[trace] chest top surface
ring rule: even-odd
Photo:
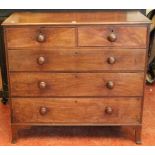
[[[26,12],[14,13],[3,22],[2,25],[6,26],[25,25],[86,25],[90,24],[94,25],[99,24],[143,24],[150,23],[150,20],[145,17],[144,15],[137,11],[103,11],[97,10],[99,11],[93,10],[95,11],[64,11],[44,12]]]

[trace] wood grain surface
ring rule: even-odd
[[[145,66],[144,62],[145,60],[146,50],[132,49],[134,50],[126,49],[58,49],[54,50],[9,50],[8,52],[9,66],[9,70],[12,71],[57,71],[64,72],[71,71],[75,72],[80,71],[84,72],[101,71],[135,71],[140,70],[138,71],[143,71]],[[116,60],[113,64],[109,64],[108,59],[112,57]],[[37,61],[43,57],[44,59],[42,64],[37,63],[39,62]]]
[[[11,92],[12,96],[32,96],[30,97],[41,96],[90,96],[88,97],[95,96],[142,96],[143,94],[143,83],[144,73],[24,73],[20,72],[22,73],[11,73],[10,76]],[[114,84],[114,88],[112,89],[107,88],[107,83],[111,80]],[[45,88],[40,88],[39,86],[41,82],[47,83]]]
[[[51,28],[47,28],[33,27],[35,28],[29,27],[23,27],[17,28],[17,27],[15,28],[9,28],[5,29],[7,37],[7,44],[8,48],[38,48],[45,49],[43,48],[64,47],[74,47],[75,45],[75,29],[73,28]],[[38,42],[37,38],[40,34],[44,35],[45,39],[45,41],[43,42]]]
[[[146,40],[147,28],[144,26],[135,27],[133,26],[105,26],[107,27],[99,26],[84,26],[78,28],[78,45],[81,46],[108,46],[113,47],[136,48],[146,48]],[[108,40],[108,37],[111,33],[116,35],[117,38],[116,41],[112,42]]]
[[[12,100],[13,116],[13,123],[25,123],[23,122],[32,123],[48,123],[55,124],[66,123],[71,123],[75,124],[76,123],[87,124],[92,123],[96,124],[101,123],[121,123],[139,123],[140,116],[141,100],[140,98],[103,98],[101,99],[97,98],[93,99],[87,98],[83,99],[75,98],[76,99],[70,98],[65,99],[55,98],[20,98],[13,98]],[[40,109],[44,107],[48,110],[47,111],[44,115],[40,114]],[[110,114],[106,113],[106,109],[107,107],[111,107],[112,109],[112,113]]]
[[[13,13],[8,19],[3,22],[3,25],[8,26],[10,26],[27,25],[25,26],[34,25],[76,25],[105,24],[143,24],[150,23],[150,20],[144,16],[144,15],[137,11],[118,11],[94,10],[64,10],[66,11],[58,10],[60,11],[46,12],[35,12],[37,13],[31,12],[27,12]]]

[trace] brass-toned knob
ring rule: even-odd
[[[37,41],[40,42],[44,42],[45,40],[45,35],[41,33],[37,36]]]
[[[113,111],[112,107],[109,107],[109,106],[105,108],[105,113],[110,114],[114,113],[113,112]]]
[[[46,82],[45,82],[41,81],[43,82],[39,82],[39,88],[41,89],[45,89],[47,85]]]
[[[115,33],[111,33],[108,37],[108,40],[111,42],[115,42],[117,39],[117,37]]]
[[[48,111],[48,108],[46,107],[40,107],[40,110],[39,111],[41,115],[45,115]]]
[[[106,87],[109,89],[113,89],[114,87],[114,82],[113,81],[109,81],[106,83]]]
[[[109,57],[107,60],[108,63],[110,64],[114,64],[116,61],[115,57]]]
[[[45,57],[41,56],[37,59],[37,63],[40,65],[44,64],[45,62]]]

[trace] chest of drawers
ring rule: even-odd
[[[74,11],[71,12],[35,13],[28,12],[20,13],[15,13],[3,22],[3,26],[4,34],[9,86],[9,96],[11,115],[12,141],[17,139],[19,129],[34,126],[67,126],[71,125],[98,126],[134,126],[136,143],[141,143],[142,114],[143,108],[144,89],[148,38],[149,20],[138,12],[121,12],[81,11],[82,12]]]

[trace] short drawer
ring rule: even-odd
[[[103,71],[108,70],[117,71],[122,70],[120,71],[144,70],[145,66],[145,60],[146,50],[140,49],[142,50],[136,49],[132,50],[132,49],[81,49],[67,49],[65,50],[59,49],[55,50],[9,50],[8,52],[9,66],[9,70],[12,71],[75,71],[81,71],[85,72],[90,71],[88,72],[97,71]]]
[[[132,124],[140,123],[141,103],[141,98],[82,98],[45,98],[12,98],[13,123],[40,123],[63,124],[67,124],[71,125],[78,124],[82,125],[91,124],[127,124],[125,123]]]
[[[11,95],[14,96],[38,96],[36,97],[43,96],[96,96],[142,96],[143,94],[143,85],[144,73],[50,73],[24,72],[26,73],[20,72],[19,73],[13,72],[15,73],[10,73],[10,77]]]
[[[75,45],[75,29],[73,28],[53,28],[49,27],[45,28],[29,27],[20,27],[18,28],[6,28],[5,31],[6,31],[7,45],[9,49],[12,48],[44,48],[61,47],[74,47]]]
[[[136,26],[84,26],[78,28],[78,45],[81,46],[107,46],[112,47],[137,48],[146,48],[146,41],[147,31],[147,27],[143,26],[140,27]]]

